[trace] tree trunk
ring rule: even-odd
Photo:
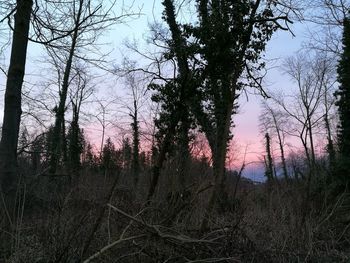
[[[61,125],[61,140],[62,158],[62,163],[65,165],[67,165],[68,161],[67,144],[66,133],[65,119],[65,116],[63,114],[63,119]]]
[[[151,182],[148,193],[146,202],[148,203],[146,204],[150,204],[152,198],[155,192],[159,179],[161,170],[166,159],[166,154],[168,153],[171,141],[175,132],[175,128],[177,123],[173,122],[172,122],[169,127],[160,148],[159,153],[157,157],[157,159],[152,169],[152,177]]]
[[[3,212],[8,212],[6,219],[8,219],[7,225],[14,223],[15,217],[14,211],[16,210],[14,206],[14,201],[17,184],[17,148],[21,116],[21,95],[23,80],[25,72],[25,68],[31,12],[33,3],[33,0],[18,0],[15,17],[13,37],[10,62],[7,79],[5,97],[4,113],[2,131],[2,135],[0,145],[0,193],[6,202],[2,202],[0,215],[4,216]],[[11,240],[7,236],[4,240]]]
[[[231,119],[233,108],[233,102],[227,105],[226,111],[224,117],[220,122],[220,127],[217,132],[215,140],[209,140],[210,147],[211,149],[213,162],[214,184],[214,188],[212,193],[204,216],[200,227],[202,234],[208,229],[209,217],[218,201],[220,196],[224,196],[225,190],[225,165],[227,150],[227,145],[229,141],[229,136],[231,124]],[[222,131],[222,133],[218,131]]]
[[[78,173],[80,166],[80,156],[81,152],[79,147],[79,134],[80,130],[79,125],[79,111],[77,105],[73,104],[73,117],[71,125],[70,144],[69,146],[70,150],[70,169],[73,174],[74,175],[78,175]]]
[[[279,146],[281,154],[281,159],[283,172],[285,180],[288,180],[288,172],[286,163],[284,150],[282,138],[281,134],[281,130],[280,130],[275,116],[273,112],[271,112],[273,117],[274,123],[275,125],[278,138]]]
[[[272,182],[274,178],[273,160],[272,157],[271,150],[271,146],[270,137],[268,133],[265,134],[266,146],[266,152],[267,156],[266,165],[266,172],[265,172],[268,182],[269,187],[270,187]]]
[[[139,177],[139,172],[140,168],[139,161],[139,135],[138,116],[137,103],[135,99],[134,101],[134,113],[132,117],[133,119],[132,127],[133,131],[133,156],[132,162],[133,182],[135,187],[136,187],[138,183]]]
[[[180,106],[178,106],[176,110],[180,112],[179,116],[175,118],[174,115],[171,119],[171,122],[168,128],[163,142],[161,146],[158,158],[153,168],[153,175],[147,199],[148,203],[155,192],[155,189],[159,179],[161,169],[166,158],[166,154],[170,146],[171,141],[174,136],[176,126],[180,123],[181,134],[180,135],[180,145],[179,154],[183,156],[179,157],[180,162],[179,173],[177,174],[179,183],[181,190],[184,190],[185,179],[188,159],[189,158],[188,147],[188,133],[190,126],[188,115],[189,115],[188,111],[189,90],[191,87],[190,73],[187,60],[186,47],[186,43],[181,34],[180,28],[176,21],[174,4],[172,0],[164,0],[162,4],[165,6],[165,19],[172,35],[173,43],[171,47],[175,54],[178,64],[178,68],[180,84],[179,92],[180,100]]]
[[[308,117],[307,123],[308,127],[310,144],[311,156],[311,161],[309,169],[310,169],[309,174],[307,181],[307,202],[309,201],[310,197],[311,183],[312,179],[315,174],[316,170],[316,159],[314,146],[313,135],[312,125],[311,121],[311,117]],[[310,116],[309,113],[308,116]]]
[[[279,137],[279,144],[281,155],[281,159],[283,172],[285,180],[288,180],[289,178],[286,162],[285,157],[283,145],[281,140],[280,139],[280,135]]]
[[[185,191],[186,185],[185,187],[187,173],[188,169],[188,165],[190,157],[189,148],[189,139],[188,132],[189,134],[190,125],[188,116],[188,112],[186,107],[184,107],[184,111],[182,115],[182,119],[180,127],[179,142],[179,153],[178,151],[179,159],[178,157],[179,162],[178,167],[179,167],[178,176],[178,186],[177,184],[178,189],[175,189],[182,193]]]
[[[53,137],[51,153],[50,168],[49,170],[50,174],[55,174],[57,169],[58,162],[61,155],[60,152],[60,144],[63,143],[61,139],[62,124],[64,121],[66,102],[69,84],[69,80],[72,66],[73,59],[76,47],[79,30],[79,26],[82,6],[81,2],[77,15],[76,22],[76,26],[72,37],[72,41],[67,62],[65,67],[62,86],[61,88],[59,104],[56,112],[55,121],[53,132]]]
[[[329,168],[332,174],[334,171],[336,164],[335,151],[333,142],[332,137],[330,125],[328,116],[328,112],[327,110],[324,118],[325,120],[325,126],[327,133],[327,150],[329,158]]]

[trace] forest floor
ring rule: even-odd
[[[18,214],[18,220],[10,253],[3,254],[2,262],[169,262],[350,262],[350,221],[346,221],[341,215],[344,208],[350,204],[349,194],[341,194],[331,205],[315,188],[310,203],[306,204],[303,197],[304,188],[302,184],[295,182],[280,182],[269,187],[265,184],[255,184],[243,178],[237,187],[237,191],[233,191],[236,180],[231,180],[227,186],[228,197],[217,206],[214,213],[209,215],[210,229],[204,232],[199,229],[211,189],[210,183],[204,180],[200,183],[189,186],[185,195],[167,192],[168,187],[159,188],[156,196],[150,204],[145,203],[147,179],[140,182],[136,192],[124,178],[89,175],[75,182],[61,178],[55,179],[41,179],[19,191],[21,205]]]

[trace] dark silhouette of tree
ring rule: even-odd
[[[64,122],[66,107],[66,102],[70,83],[74,76],[74,70],[73,65],[78,61],[92,62],[93,64],[98,65],[101,58],[92,58],[82,54],[82,50],[93,54],[93,52],[88,49],[95,45],[102,31],[114,24],[122,22],[124,18],[132,16],[133,14],[124,13],[124,8],[120,16],[115,16],[112,10],[116,2],[107,3],[102,1],[82,0],[73,0],[67,4],[67,23],[72,24],[72,33],[68,39],[63,39],[57,42],[54,47],[51,46],[47,49],[51,57],[64,64],[64,68],[62,72],[62,81],[59,92],[59,102],[55,110],[55,119],[52,149],[51,148],[50,173],[55,174],[61,155],[61,144],[64,144],[62,134],[62,130]]]
[[[142,108],[144,103],[147,98],[146,94],[147,92],[147,85],[145,81],[143,76],[138,74],[135,72],[129,72],[125,77],[125,83],[130,94],[130,98],[131,102],[128,100],[126,107],[128,111],[128,114],[131,118],[132,122],[130,123],[132,132],[132,151],[131,170],[133,177],[133,182],[135,187],[137,186],[139,178],[140,168],[140,118],[142,118]],[[135,63],[133,63],[133,68],[135,67]]]
[[[85,141],[84,134],[84,130],[80,128],[78,123],[74,121],[72,121],[69,127],[67,135],[67,151],[69,168],[73,175],[78,175],[78,173],[81,167],[81,155],[83,152],[84,145]]]
[[[92,93],[92,88],[88,84],[89,80],[87,76],[89,74],[83,69],[78,68],[76,73],[76,78],[71,82],[70,98],[72,109],[72,119],[70,124],[69,131],[67,136],[67,140],[69,161],[69,167],[72,173],[77,175],[80,168],[81,161],[81,155],[83,150],[84,140],[84,136],[83,131],[80,127],[79,123],[81,107],[84,101],[89,98]]]
[[[158,92],[151,98],[156,102],[161,104],[161,111],[156,121],[156,125],[158,129],[157,138],[158,144],[157,159],[153,167],[153,172],[152,181],[148,195],[148,201],[152,197],[160,175],[160,171],[166,158],[166,154],[173,148],[172,145],[176,140],[179,147],[178,155],[180,159],[180,167],[177,175],[181,192],[184,188],[185,175],[187,168],[187,163],[189,158],[188,141],[189,143],[188,133],[191,124],[189,118],[189,104],[190,92],[192,81],[188,64],[188,53],[185,39],[183,37],[176,19],[174,3],[170,0],[163,1],[164,10],[163,19],[167,22],[172,37],[166,42],[169,48],[168,52],[165,56],[169,59],[173,59],[177,61],[178,66],[177,73],[173,80],[169,80],[164,84],[154,84],[150,87]]]
[[[214,189],[207,208],[207,215],[209,215],[217,202],[225,202],[225,193],[224,189],[225,179],[225,166],[227,147],[231,138],[230,131],[232,123],[232,116],[235,112],[238,105],[237,100],[242,89],[247,83],[241,80],[245,77],[250,86],[261,88],[260,84],[261,80],[255,73],[264,67],[264,63],[260,63],[259,60],[267,42],[275,30],[279,28],[286,29],[279,24],[279,20],[289,21],[286,16],[275,15],[274,4],[260,1],[249,2],[241,1],[233,3],[225,1],[201,1],[198,4],[199,25],[191,30],[194,37],[199,40],[199,53],[203,61],[201,69],[201,88],[197,89],[197,93],[193,102],[195,116],[206,136],[210,146],[212,154],[215,183]],[[208,220],[205,216],[201,227],[203,231],[207,228]]]
[[[27,53],[27,48],[31,13],[33,2],[34,1],[28,0],[17,1],[11,53],[9,69],[7,77],[4,114],[2,128],[2,133],[0,145],[0,185],[4,193],[14,190],[16,178],[17,166],[16,160],[17,156],[17,147],[18,141],[20,120],[22,111],[21,110],[21,97],[22,85],[25,72],[25,65]]]
[[[133,120],[131,124],[132,130],[132,138],[133,136],[132,145],[132,171],[134,179],[134,186],[136,186],[138,182],[139,178],[140,167],[139,152],[140,139],[139,128],[138,114],[137,103],[134,99],[133,103],[135,111],[131,114],[132,120]]]
[[[343,52],[341,56],[337,70],[338,74],[339,89],[336,93],[337,99],[336,105],[338,106],[339,119],[338,136],[339,151],[341,159],[341,168],[340,175],[344,184],[350,182],[349,176],[350,166],[349,161],[350,163],[350,19],[345,17],[343,24]]]
[[[5,230],[0,235],[0,239],[6,243],[0,242],[0,250],[3,244],[7,247],[11,247],[13,240],[12,230],[16,225],[16,218],[15,195],[17,187],[18,174],[17,159],[17,148],[22,110],[21,108],[22,90],[22,86],[25,72],[25,68],[27,53],[27,48],[31,14],[33,2],[32,0],[18,0],[17,2],[12,42],[10,62],[7,76],[3,122],[2,127],[2,134],[0,144],[0,193],[2,200],[0,207],[0,217],[5,219]],[[2,235],[6,232],[6,236]]]
[[[274,170],[273,165],[274,167],[273,160],[271,150],[271,139],[269,134],[267,132],[265,135],[265,142],[266,152],[266,156],[264,156],[265,166],[265,175],[270,186],[274,179]]]
[[[115,146],[111,139],[111,138],[108,137],[105,144],[103,148],[102,154],[101,165],[103,170],[105,174],[105,176],[110,175],[115,169],[117,165],[116,158],[116,151]]]
[[[97,160],[98,158],[93,152],[93,148],[91,144],[91,143],[85,141],[84,150],[83,152],[82,165],[86,170],[94,170],[96,169],[98,164]]]
[[[287,17],[283,15],[274,15],[275,4],[271,3],[264,4],[260,1],[251,2],[241,1],[234,3],[226,1],[213,1],[197,0],[197,12],[198,22],[194,25],[180,25],[176,20],[174,3],[170,0],[163,0],[165,9],[163,17],[170,29],[171,39],[167,42],[170,56],[176,59],[178,74],[174,82],[163,85],[160,94],[167,103],[163,103],[167,108],[164,112],[168,112],[167,120],[171,120],[168,131],[176,132],[177,123],[184,129],[177,134],[187,134],[191,124],[190,117],[192,113],[201,129],[205,134],[211,148],[215,181],[215,186],[206,211],[207,215],[211,213],[220,196],[224,196],[225,166],[227,148],[230,140],[231,117],[237,106],[237,99],[242,88],[247,84],[261,88],[260,79],[253,73],[263,68],[264,64],[259,62],[259,58],[273,32],[279,28],[288,29],[280,25],[279,20],[288,21]],[[202,223],[202,230],[207,228],[208,220],[206,216]],[[249,83],[241,81],[245,75]]]
[[[31,145],[30,149],[31,161],[32,170],[35,175],[41,170],[42,157],[44,153],[45,141],[45,134],[39,134],[34,140]]]
[[[285,151],[284,146],[285,148],[285,142],[286,132],[284,128],[285,119],[282,112],[277,109],[274,109],[267,101],[263,103],[263,110],[260,116],[260,120],[261,132],[262,134],[268,132],[270,137],[277,137],[277,140],[281,156],[281,162],[283,173],[284,178],[288,181],[288,172],[287,168]]]
[[[122,141],[122,146],[120,150],[122,159],[122,168],[123,168],[125,173],[127,174],[130,173],[131,169],[132,163],[133,148],[129,138],[124,138]]]
[[[89,27],[89,26],[93,28],[96,21],[94,21],[94,17],[98,16],[98,10],[102,7],[96,6],[91,9],[90,0],[78,0],[71,3],[70,17],[68,18],[74,20],[74,28],[70,43],[68,46],[68,53],[64,68],[62,84],[59,93],[59,103],[55,110],[55,122],[53,132],[53,137],[50,162],[50,173],[55,174],[61,154],[60,150],[63,144],[65,144],[62,134],[62,128],[64,124],[64,120],[66,107],[66,103],[72,68],[74,56],[81,40],[83,34]],[[51,51],[56,57],[55,51],[51,50]]]

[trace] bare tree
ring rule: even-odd
[[[88,74],[89,74],[86,70],[77,68],[77,76],[71,86],[70,93],[70,100],[72,108],[72,118],[69,131],[69,143],[68,145],[70,169],[75,175],[78,171],[80,166],[80,157],[82,150],[83,145],[81,131],[79,123],[81,106],[85,100],[89,98],[92,94],[93,90],[89,83],[89,79]]]
[[[334,70],[328,58],[317,54],[315,56],[298,53],[298,54],[285,60],[284,71],[291,79],[295,85],[295,89],[287,94],[282,94],[273,97],[274,101],[278,106],[277,110],[282,111],[289,120],[284,130],[289,135],[298,137],[303,147],[308,166],[306,180],[305,205],[308,206],[310,199],[310,189],[312,181],[318,169],[316,161],[317,156],[315,143],[317,137],[327,138],[328,146],[333,147],[332,134],[329,124],[331,109],[333,102],[329,99],[334,81]],[[326,125],[328,128],[325,135],[322,131]],[[334,154],[333,149],[330,158],[333,163]],[[305,212],[303,218],[305,218]]]
[[[66,20],[69,20],[73,25],[73,31],[68,42],[62,40],[53,47],[49,45],[48,51],[65,65],[63,73],[62,82],[59,93],[60,99],[56,109],[52,148],[51,150],[50,173],[55,174],[61,153],[60,155],[60,135],[62,132],[62,124],[64,121],[68,88],[72,77],[72,67],[74,60],[84,60],[97,65],[101,60],[101,58],[89,58],[80,51],[86,49],[86,47],[91,48],[96,44],[97,39],[103,30],[107,29],[110,25],[123,22],[125,18],[132,16],[133,15],[128,13],[126,14],[122,13],[119,17],[112,12],[115,2],[113,2],[109,5],[103,5],[103,1],[81,0],[73,0],[68,7]],[[60,54],[60,51],[56,49],[57,45],[64,48],[63,54]]]
[[[315,1],[310,1],[307,9],[306,10],[305,19],[311,22],[315,25],[309,34],[310,41],[307,42],[306,46],[309,48],[314,49],[318,51],[326,52],[333,55],[334,57],[338,57],[341,53],[342,48],[341,39],[343,23],[344,18],[349,14],[350,10],[350,1],[346,0],[317,0]]]
[[[132,132],[132,159],[131,168],[133,175],[133,180],[134,186],[137,186],[139,180],[140,166],[139,153],[140,155],[140,143],[141,137],[140,128],[140,123],[142,116],[142,108],[144,108],[145,101],[150,98],[147,97],[148,85],[148,78],[143,74],[134,71],[130,71],[125,77],[125,81],[126,87],[130,96],[131,103],[127,101],[125,106],[132,120],[131,124]]]
[[[315,154],[314,132],[315,128],[321,120],[320,113],[320,106],[322,101],[323,93],[324,75],[315,74],[318,66],[311,61],[307,56],[300,53],[293,57],[288,58],[285,62],[284,67],[284,71],[296,85],[296,93],[290,95],[284,94],[284,99],[281,94],[279,98],[275,98],[275,100],[283,110],[287,114],[300,126],[294,128],[297,132],[305,151],[305,154],[311,170],[315,169],[316,153]],[[290,98],[287,102],[286,98]]]
[[[287,181],[288,177],[288,173],[285,154],[285,140],[286,134],[284,125],[285,119],[282,112],[275,109],[270,105],[268,101],[264,101],[262,107],[262,112],[260,116],[261,133],[266,133],[267,131],[271,137],[276,136],[281,156],[281,163],[284,177]]]

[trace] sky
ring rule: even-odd
[[[239,100],[240,102],[239,113],[233,117],[235,126],[233,130],[235,146],[234,152],[241,156],[234,166],[240,166],[244,155],[247,162],[253,163],[259,161],[263,153],[264,149],[262,141],[262,137],[259,132],[259,118],[262,96],[252,94],[253,92],[248,90],[248,96],[242,95]],[[131,20],[126,24],[116,25],[102,36],[101,43],[109,43],[101,47],[108,52],[112,51],[110,55],[115,63],[121,63],[120,58],[125,54],[126,50],[123,44],[127,39],[131,40],[135,39],[139,40],[141,47],[147,49],[147,45],[144,40],[147,36],[149,31],[149,24],[153,23],[154,19],[161,21],[162,6],[160,0],[151,1],[147,0],[136,0],[134,3],[134,10],[140,10],[142,14],[139,18]],[[275,34],[267,45],[266,54],[269,69],[264,83],[267,89],[271,90],[284,89],[289,88],[288,80],[277,67],[283,59],[301,49],[302,45],[306,40],[306,24],[295,23],[291,26],[294,36],[289,32],[279,31]],[[26,81],[33,84],[38,78],[42,77],[40,73],[41,69],[37,67],[38,59],[42,58],[44,53],[41,47],[37,44],[29,43],[28,56],[28,60],[26,68]],[[116,80],[111,80],[107,81],[106,85],[112,89],[104,88],[99,90],[97,94],[108,98],[110,92],[118,92],[121,96],[126,92],[124,87],[120,83],[115,88]],[[2,120],[3,102],[5,80],[4,75],[0,72],[0,117]],[[90,126],[90,137],[94,140],[99,141],[101,129]],[[9,49],[1,56],[1,64],[6,67],[9,59]],[[113,130],[108,130],[106,136],[115,134]],[[261,173],[255,177],[251,175],[253,179],[260,180]]]

